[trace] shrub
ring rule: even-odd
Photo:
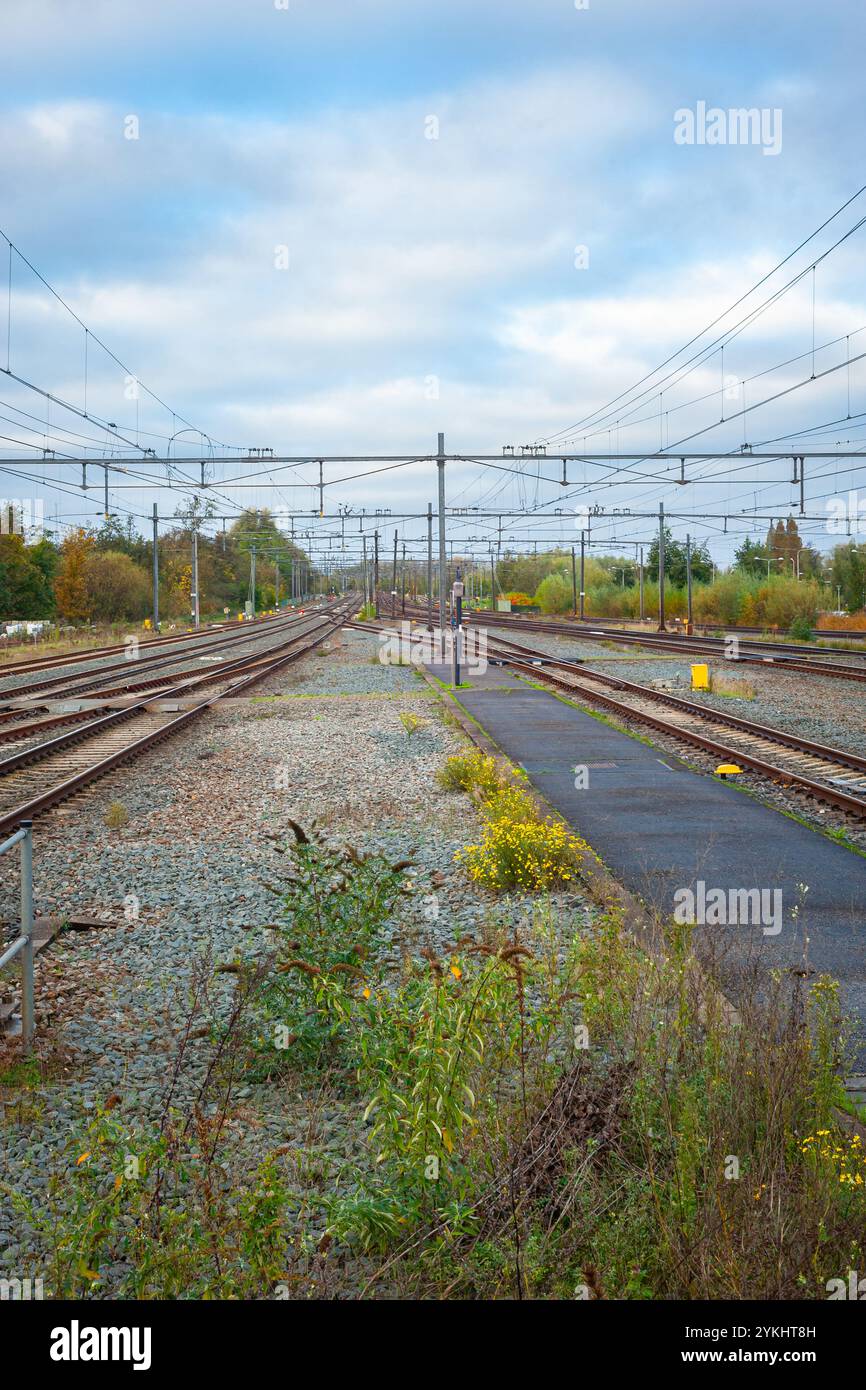
[[[811,619],[803,614],[794,618],[789,629],[789,635],[798,641],[807,642],[812,640],[813,625]]]
[[[500,787],[484,801],[482,808],[484,822],[480,843],[468,845],[456,854],[457,860],[465,865],[471,879],[481,886],[500,891],[514,889],[524,892],[532,892],[561,885],[574,879],[587,848],[562,822],[540,816],[531,798],[517,787],[505,785]]]
[[[478,750],[469,753],[449,757],[436,774],[438,783],[446,790],[470,792],[476,789],[483,796],[489,796],[498,790],[502,784],[503,778],[493,757],[485,755]]]
[[[777,576],[761,586],[758,598],[758,606],[762,622],[781,628],[789,628],[796,617],[806,617],[811,628],[814,624],[820,604],[820,588],[814,580],[798,580],[788,577]]]
[[[278,959],[275,969],[262,988],[265,1028],[259,1043],[262,1059],[275,1066],[287,1053],[273,1052],[273,1027],[282,1027],[291,1039],[292,1058],[310,1061],[340,1045],[364,992],[369,965],[386,939],[388,919],[403,891],[402,871],[409,866],[407,860],[394,865],[382,855],[360,856],[352,849],[333,848],[304,839],[295,847],[294,881],[285,901],[286,921],[277,934]]]
[[[409,737],[425,725],[425,720],[420,716],[411,712],[405,711],[401,711],[399,715],[400,721]]]
[[[573,603],[573,589],[571,581],[562,574],[550,574],[539,585],[535,595],[535,602],[544,614],[562,614],[572,611]]]
[[[104,815],[104,823],[107,828],[112,829],[119,829],[125,827],[129,822],[129,815],[125,806],[120,801],[113,801],[107,808]]]

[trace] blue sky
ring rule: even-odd
[[[441,428],[454,452],[490,451],[555,434],[630,386],[735,299],[861,185],[863,6],[851,0],[708,4],[687,0],[593,0],[581,11],[570,1],[290,0],[286,10],[267,0],[42,0],[3,0],[0,60],[0,225],[92,329],[172,408],[218,439],[298,454],[430,451]],[[82,403],[82,334],[15,265],[11,367],[71,403]],[[729,346],[725,371],[745,378],[806,351],[812,342],[811,283],[807,280]],[[777,157],[754,145],[681,147],[673,141],[674,112],[697,104],[781,109],[783,140]],[[862,233],[822,264],[816,275],[815,333],[818,345],[866,326]],[[762,488],[754,502],[736,482],[718,487],[594,488],[569,502],[672,507],[788,510],[791,488]],[[748,420],[748,438],[758,441],[846,416],[848,372],[838,373]],[[137,411],[123,395],[123,373],[89,354],[89,412],[165,439],[173,421],[144,396]],[[332,488],[329,504],[421,510],[434,495],[427,464],[380,479]],[[464,504],[503,505],[558,494],[468,466],[452,469],[448,490]],[[675,408],[719,384],[721,363],[709,362],[661,400],[664,439],[708,424],[716,407]],[[4,434],[38,443],[21,410],[45,418],[44,400],[0,376]],[[222,493],[232,504],[314,506],[310,490],[273,492],[264,479],[260,489]],[[660,426],[652,420],[618,431],[622,447],[657,449]],[[90,435],[92,454],[101,455],[99,429],[53,410],[47,428],[60,449],[59,423]],[[119,485],[112,502],[141,513],[157,494]],[[86,514],[90,504],[60,491],[48,501],[68,522]],[[856,475],[837,469],[814,488],[816,510],[829,490],[857,485]],[[743,442],[742,425],[723,427],[702,442],[724,451]],[[796,263],[800,270],[858,215],[858,204]],[[855,410],[866,409],[866,363],[851,370]],[[862,437],[845,421],[817,438],[828,444]],[[797,380],[800,366],[786,366],[766,380],[776,390]],[[573,539],[573,523],[548,523],[536,534]],[[644,537],[645,522],[619,527],[616,540]],[[714,553],[724,561],[732,546],[711,527]],[[839,343],[819,355],[818,370],[839,362]],[[588,247],[589,268],[575,268],[575,246]],[[128,115],[138,119],[139,139],[123,138]],[[287,247],[288,269],[276,268],[276,247]],[[32,484],[9,477],[7,494]],[[162,489],[161,512],[177,501]]]

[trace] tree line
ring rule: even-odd
[[[49,534],[30,544],[20,534],[0,534],[0,619],[57,620],[75,625],[142,620],[152,612],[153,543],[138,533],[131,517],[124,522],[111,515],[97,528],[73,528],[58,542]],[[250,551],[256,546],[256,607],[258,611],[275,605],[277,569],[279,565],[281,600],[288,598],[291,563],[312,575],[307,553],[281,532],[268,511],[245,511],[230,527],[214,536],[203,533],[201,523],[211,518],[193,506],[177,516],[179,524],[161,535],[158,544],[160,617],[170,620],[189,617],[192,605],[192,548],[194,527],[198,534],[198,583],[202,616],[221,615],[224,608],[241,612],[250,594]]]

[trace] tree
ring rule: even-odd
[[[94,545],[93,537],[81,527],[67,535],[62,545],[60,562],[54,582],[54,592],[58,611],[63,618],[70,622],[81,623],[90,621],[91,611],[87,580],[87,562]]]
[[[144,566],[151,564],[152,544],[144,539],[136,530],[132,516],[128,516],[124,525],[117,517],[112,515],[104,519],[100,527],[94,534],[94,545],[97,550],[119,552],[131,557],[137,564]]]
[[[837,589],[840,593],[842,604],[849,612],[856,610],[866,605],[866,550],[855,543],[834,547],[830,563],[830,581],[833,587],[835,600]]]
[[[685,587],[687,580],[687,553],[685,544],[673,540],[670,530],[666,526],[664,530],[665,548],[665,577],[667,582],[677,587]],[[691,570],[693,583],[708,583],[712,579],[713,569],[712,560],[705,545],[692,546],[691,555]],[[646,565],[648,574],[655,575],[658,570],[659,548],[658,539],[655,539],[650,547]]]
[[[93,548],[87,556],[85,568],[85,582],[89,612],[92,619],[98,622],[107,622],[123,620],[132,621],[140,620],[149,612],[151,603],[151,587],[145,570],[136,564],[129,555],[114,551],[98,551]]]
[[[549,574],[539,585],[535,595],[535,601],[544,613],[564,613],[572,610],[573,603],[573,589],[571,581],[562,574]]]
[[[767,560],[771,558],[767,546],[746,538],[735,552],[735,568],[743,571],[748,574],[755,575],[763,572]]]
[[[20,534],[0,535],[0,616],[11,619],[38,619],[51,617],[54,610],[54,600],[50,576],[47,572],[48,560],[44,547],[53,548],[48,540],[28,548]]]

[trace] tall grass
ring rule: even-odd
[[[463,1298],[809,1299],[826,1297],[827,1281],[864,1268],[866,1257],[866,1168],[861,1141],[840,1119],[845,1048],[836,982],[792,973],[740,970],[736,1016],[708,984],[688,928],[671,928],[645,951],[616,912],[578,926],[540,895],[517,926],[489,920],[483,933],[393,959],[409,866],[318,841],[296,827],[289,885],[271,949],[197,971],[160,1123],[148,1133],[134,1132],[117,1095],[70,1142],[68,1162],[51,1180],[46,1203],[24,1205],[24,1217],[46,1242],[51,1296],[198,1297],[327,1297],[335,1280],[344,1296]],[[341,1103],[367,1144],[348,1143],[335,1163],[318,1160],[306,1140],[259,1146],[254,1172],[231,1140],[247,1105],[234,1096],[239,1080]],[[177,1080],[201,1017],[212,1019],[212,1052],[185,1113],[176,1102]],[[232,982],[228,1008],[212,996],[218,978]]]
[[[814,578],[797,580],[791,576],[773,575],[763,578],[733,570],[718,576],[712,584],[695,584],[693,588],[693,615],[696,622],[729,625],[761,626],[786,632],[796,623],[814,626],[820,613],[831,602],[831,596]],[[587,580],[586,612],[597,618],[638,618],[640,613],[640,594],[637,584],[625,587],[606,578],[601,574]],[[573,590],[570,574],[549,575],[538,588],[534,600],[546,614],[567,614],[573,611]],[[666,611],[669,617],[685,617],[688,610],[687,589],[667,583],[665,587]],[[658,610],[658,583],[648,576],[644,589],[645,614],[652,615]],[[860,627],[857,615],[843,621],[822,614],[822,626]],[[866,631],[866,614],[861,622]]]

